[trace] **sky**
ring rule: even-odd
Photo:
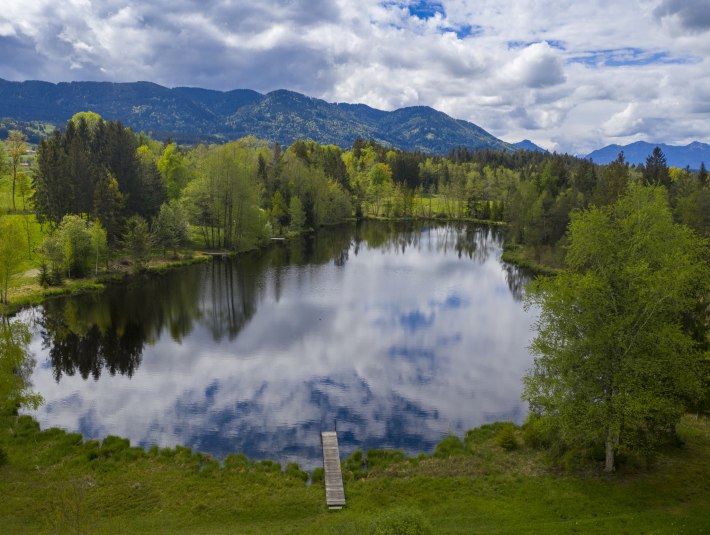
[[[710,140],[710,0],[409,0],[206,0],[3,0],[0,12],[0,78],[11,80],[153,82],[170,87],[193,86],[222,90],[246,88],[264,92],[285,88],[333,102],[364,103],[383,110],[419,105],[432,106],[456,118],[471,121],[508,142],[528,138],[547,149],[582,154],[611,143],[624,144],[640,140],[678,144]]]

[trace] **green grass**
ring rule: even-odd
[[[661,455],[650,470],[625,468],[613,476],[604,476],[589,467],[581,474],[562,474],[550,469],[542,453],[525,447],[509,452],[495,445],[495,428],[470,434],[463,447],[443,447],[448,456],[425,456],[402,460],[400,455],[378,455],[379,462],[359,479],[345,469],[347,508],[336,513],[325,509],[323,484],[305,485],[295,469],[291,477],[270,463],[247,463],[238,458],[222,465],[203,455],[191,453],[187,448],[143,450],[129,447],[128,442],[111,436],[102,444],[56,430],[40,431],[27,416],[17,423],[1,422],[0,447],[7,451],[7,463],[0,467],[0,525],[6,533],[318,533],[329,534],[370,533],[371,526],[388,511],[418,511],[438,533],[708,533],[710,525],[710,425],[707,419],[686,417],[678,430],[687,445]]]

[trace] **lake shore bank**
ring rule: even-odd
[[[710,422],[705,417],[685,416],[678,429],[685,446],[661,453],[649,468],[625,464],[614,476],[603,475],[594,464],[564,472],[552,467],[543,452],[526,447],[519,427],[515,432],[519,447],[509,451],[496,444],[496,424],[469,431],[464,440],[445,438],[432,454],[406,459],[392,450],[370,453],[367,469],[358,474],[352,469],[363,464],[352,457],[342,462],[348,506],[337,514],[326,510],[322,483],[305,484],[303,471],[268,461],[250,461],[241,455],[228,456],[223,463],[183,447],[144,450],[130,446],[127,440],[108,436],[102,443],[56,429],[43,430],[29,417],[3,421],[0,446],[6,453],[5,463],[0,468],[0,491],[5,498],[0,505],[0,520],[4,528],[15,534],[46,532],[113,533],[364,533],[391,517],[422,517],[435,533],[503,533],[519,532],[572,533],[610,533],[632,529],[639,532],[699,533],[708,527],[706,515],[710,492]]]

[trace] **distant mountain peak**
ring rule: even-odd
[[[528,139],[525,139],[516,143],[512,143],[513,146],[517,148],[522,150],[542,152],[547,152],[547,150],[537,145]]]
[[[667,163],[670,167],[684,168],[688,166],[692,169],[699,169],[701,163],[710,164],[710,144],[694,141],[684,146],[670,145],[662,143],[652,143],[644,141],[637,141],[626,145],[612,144],[592,152],[585,157],[599,164],[606,164],[617,159],[619,153],[623,151],[625,160],[631,164],[643,164],[656,147],[660,148],[666,157]]]

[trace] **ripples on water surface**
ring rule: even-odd
[[[520,398],[522,376],[532,361],[527,349],[533,314],[524,312],[520,298],[525,278],[514,268],[500,263],[502,239],[489,227],[369,224],[324,230],[311,237],[286,243],[232,260],[192,266],[123,286],[110,287],[104,293],[54,300],[22,314],[35,323],[32,347],[37,363],[32,382],[46,402],[35,414],[43,426],[58,426],[96,439],[111,434],[129,437],[133,444],[169,446],[180,444],[220,457],[235,451],[312,468],[320,462],[320,431],[337,425],[343,456],[358,448],[402,448],[409,453],[428,452],[448,433],[461,435],[468,429],[497,419],[523,420],[526,409]]]

